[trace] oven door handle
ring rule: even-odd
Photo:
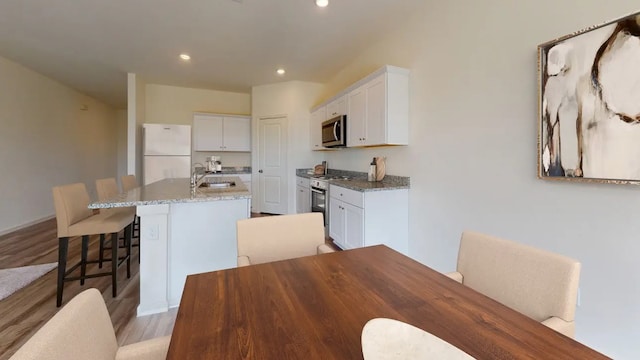
[[[320,190],[317,190],[313,188],[311,188],[311,191],[315,193],[317,193],[323,195],[325,194],[325,192]]]

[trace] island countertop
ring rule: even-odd
[[[125,193],[122,193],[111,199],[103,201],[99,201],[89,204],[89,208],[94,209],[109,208],[130,207],[148,205],[154,205],[178,203],[205,202],[223,200],[250,199],[252,196],[240,178],[236,176],[228,176],[215,179],[218,181],[234,181],[237,185],[229,188],[199,188],[192,192],[190,188],[190,179],[186,178],[166,179],[133,189]]]

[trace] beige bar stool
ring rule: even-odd
[[[105,178],[96,180],[96,188],[99,201],[104,201],[113,198],[119,194],[118,187],[115,178]],[[127,213],[133,223],[135,219],[135,208],[131,207],[126,208],[114,208],[100,209],[100,212],[104,212],[108,213],[115,212]],[[112,247],[105,247],[105,234],[101,234],[100,239],[99,268],[102,268],[104,250],[108,250]],[[132,247],[136,245],[132,243]]]
[[[127,192],[134,189],[140,187],[136,179],[135,175],[125,175],[121,177],[122,192]],[[140,235],[140,217],[135,215],[132,238],[139,240],[138,241],[132,245],[139,247],[139,254],[138,259],[140,263],[140,239],[139,239]]]
[[[61,306],[64,287],[64,282],[78,280],[83,286],[85,279],[103,276],[112,276],[112,296],[117,297],[117,270],[126,260],[127,277],[131,277],[130,268],[131,236],[132,231],[131,218],[126,212],[103,212],[95,215],[88,207],[90,200],[85,186],[82,182],[55,187],[52,189],[57,221],[57,230],[59,241],[57,289],[57,307]],[[110,234],[113,245],[118,243],[118,233],[125,228],[125,235],[126,255],[120,259],[118,255],[118,246],[112,246],[111,264],[112,263],[111,271],[91,274],[86,273],[87,264],[99,262],[96,260],[87,260],[89,235]],[[67,269],[67,262],[69,239],[78,236],[82,236],[81,261]],[[69,276],[80,266],[80,276]]]
[[[139,187],[135,175],[125,175],[121,177],[121,181],[123,192],[126,192],[138,187]]]

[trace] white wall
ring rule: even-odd
[[[321,161],[321,154],[317,152],[311,152],[309,123],[310,119],[310,110],[319,96],[323,88],[321,84],[297,81],[287,82],[267,85],[255,86],[252,90],[252,109],[253,113],[252,132],[252,146],[254,154],[252,168],[258,170],[258,118],[284,114],[288,119],[288,154],[287,158],[288,190],[288,213],[295,213],[295,168],[309,168]],[[255,170],[252,181],[254,194],[253,208],[258,209],[256,202],[259,197],[259,180]]]
[[[153,84],[146,84],[146,122],[152,123],[179,124],[192,125],[194,112],[202,112],[246,115],[251,114],[251,98],[250,94],[190,88]],[[192,162],[204,163],[206,157],[213,155],[221,156],[223,166],[251,166],[251,153],[231,152],[193,152],[192,157]]]
[[[116,111],[110,107],[16,63],[0,57],[0,155],[0,233],[5,233],[54,216],[52,186],[78,182],[84,182],[95,199],[95,179],[116,176],[117,166],[117,145]]]
[[[546,41],[639,10],[637,1],[614,0],[604,3],[597,0],[533,0],[519,1],[486,0],[481,2],[467,1],[427,1],[405,25],[363,53],[327,84],[323,99],[384,63],[411,68],[410,94],[410,146],[359,150],[348,149],[325,155],[333,167],[364,171],[372,156],[387,156],[387,174],[411,176],[410,225],[410,255],[440,271],[454,270],[460,234],[465,229],[473,229],[547,249],[579,259],[583,265],[580,282],[581,304],[577,310],[577,340],[617,359],[635,359],[640,357],[640,274],[637,263],[640,252],[640,202],[637,187],[629,186],[543,181],[536,178],[537,95],[536,68],[536,46]]]

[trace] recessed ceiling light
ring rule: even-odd
[[[276,70],[276,73],[279,75],[284,75],[286,73],[285,69],[281,68],[280,68]]]
[[[316,5],[319,7],[324,7],[328,6],[329,2],[328,0],[315,0]]]
[[[179,55],[181,59],[187,61],[191,59],[191,57],[187,54],[183,54],[185,53]]]

